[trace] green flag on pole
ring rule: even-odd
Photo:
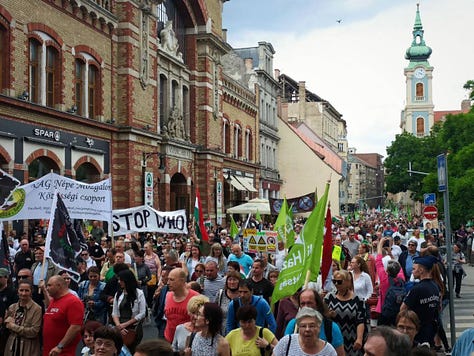
[[[320,199],[308,218],[300,234],[300,241],[294,244],[286,257],[281,271],[275,286],[272,298],[272,304],[287,296],[294,295],[298,289],[305,284],[307,273],[309,273],[309,280],[316,281],[320,269],[325,219],[326,208],[328,197],[329,183],[327,183],[324,195]]]
[[[274,225],[274,231],[277,231],[278,235],[278,240],[284,241],[287,248],[290,248],[294,243],[293,216],[291,208],[289,208],[286,198],[284,198],[283,202],[280,208],[279,214],[276,221]]]
[[[260,223],[262,222],[262,219],[259,211],[258,208],[255,216],[256,220]]]
[[[235,238],[239,233],[239,229],[232,215],[231,216],[230,234],[231,238],[232,236],[232,242]]]

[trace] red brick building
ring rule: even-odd
[[[131,207],[148,203],[161,210],[186,209],[192,213],[196,186],[200,189],[205,215],[215,222],[217,217],[225,216],[225,209],[257,195],[253,187],[258,186],[258,115],[257,98],[251,90],[234,82],[223,71],[220,59],[232,49],[226,42],[222,30],[222,0],[83,0],[79,2],[72,0],[1,0],[0,10],[0,167],[24,182],[34,180],[51,171],[83,181],[94,182],[112,176],[114,209]],[[151,178],[151,194],[145,197],[145,175]],[[241,181],[240,189],[235,189],[236,181]]]

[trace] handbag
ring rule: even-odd
[[[156,286],[157,284],[157,276],[154,272],[151,276],[151,279],[147,282],[147,286]]]
[[[122,339],[124,344],[128,348],[132,345],[133,345],[136,339],[137,334],[136,330],[136,326],[135,326],[131,328],[127,328],[127,332],[128,331],[125,335],[122,335]]]

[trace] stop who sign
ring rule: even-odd
[[[423,214],[424,218],[428,220],[432,220],[437,219],[438,215],[438,211],[436,207],[434,206],[426,206],[423,210]]]

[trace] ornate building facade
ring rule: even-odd
[[[112,176],[114,209],[149,204],[160,210],[192,209],[195,189],[199,188],[206,216],[219,223],[227,207],[240,203],[248,197],[254,198],[259,184],[258,107],[257,96],[252,90],[235,82],[223,72],[222,59],[231,50],[222,31],[222,0],[177,1],[165,0],[31,0],[27,1],[3,0],[0,5],[0,167],[24,182],[34,180],[51,171],[83,181],[93,182]],[[231,177],[245,185],[245,196],[235,192]],[[145,175],[152,180],[152,195],[145,195]]]

